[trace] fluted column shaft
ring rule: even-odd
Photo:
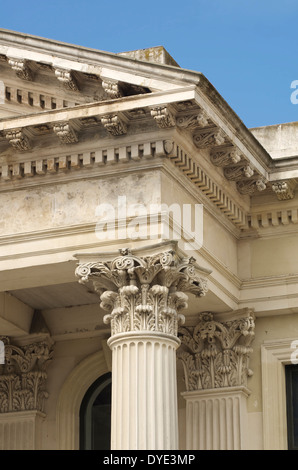
[[[222,389],[205,390],[186,392],[182,394],[186,401],[186,450],[245,450],[247,443],[247,399],[249,392],[245,387],[227,387]]]
[[[112,426],[111,445],[112,449],[178,449],[177,387],[176,382],[176,349],[179,343],[170,337],[148,333],[144,334],[140,333],[115,337],[109,342],[112,349],[113,358],[112,367],[113,372],[112,395]]]

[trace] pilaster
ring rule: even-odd
[[[201,313],[197,327],[191,329],[181,328],[180,335],[182,345],[178,355],[183,364],[185,379],[186,391],[182,394],[186,401],[186,445],[188,450],[242,450],[246,448],[247,442],[246,436],[247,414],[246,400],[249,395],[247,380],[252,374],[249,365],[249,356],[252,351],[251,344],[254,337],[254,315],[250,310],[245,309],[226,321],[215,320],[212,313]]]
[[[48,393],[46,389],[47,374],[46,368],[52,357],[53,350],[52,345],[45,341],[36,342],[21,347],[10,343],[9,337],[1,337],[5,350],[5,359],[3,364],[0,364],[0,450],[34,450],[40,448],[41,425],[45,416],[45,402],[48,397]]]

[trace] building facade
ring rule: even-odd
[[[0,449],[72,450],[81,449],[179,449],[198,450],[291,449],[297,447],[295,426],[298,331],[298,200],[295,192],[298,173],[297,122],[248,130],[203,74],[180,68],[163,47],[113,54],[0,29]]]

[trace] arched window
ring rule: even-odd
[[[108,373],[98,378],[89,388],[82,401],[80,409],[80,450],[110,450],[111,416],[111,373]]]

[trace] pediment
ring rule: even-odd
[[[66,63],[63,67],[30,60],[13,58],[2,54],[0,58],[0,119],[36,113],[48,110],[67,108],[79,105],[115,99],[122,97],[150,93],[150,88],[133,83],[117,80],[117,71],[111,72],[113,79],[107,78],[95,73],[89,73],[68,68]],[[26,57],[26,51],[22,50],[23,54]]]
[[[125,52],[116,54],[86,49],[53,41],[49,41],[12,32],[0,30],[0,119],[15,116],[42,112],[43,110],[58,109],[123,97],[168,90],[183,86],[185,81],[183,76],[172,72],[180,67],[163,47],[155,47],[138,51]]]

